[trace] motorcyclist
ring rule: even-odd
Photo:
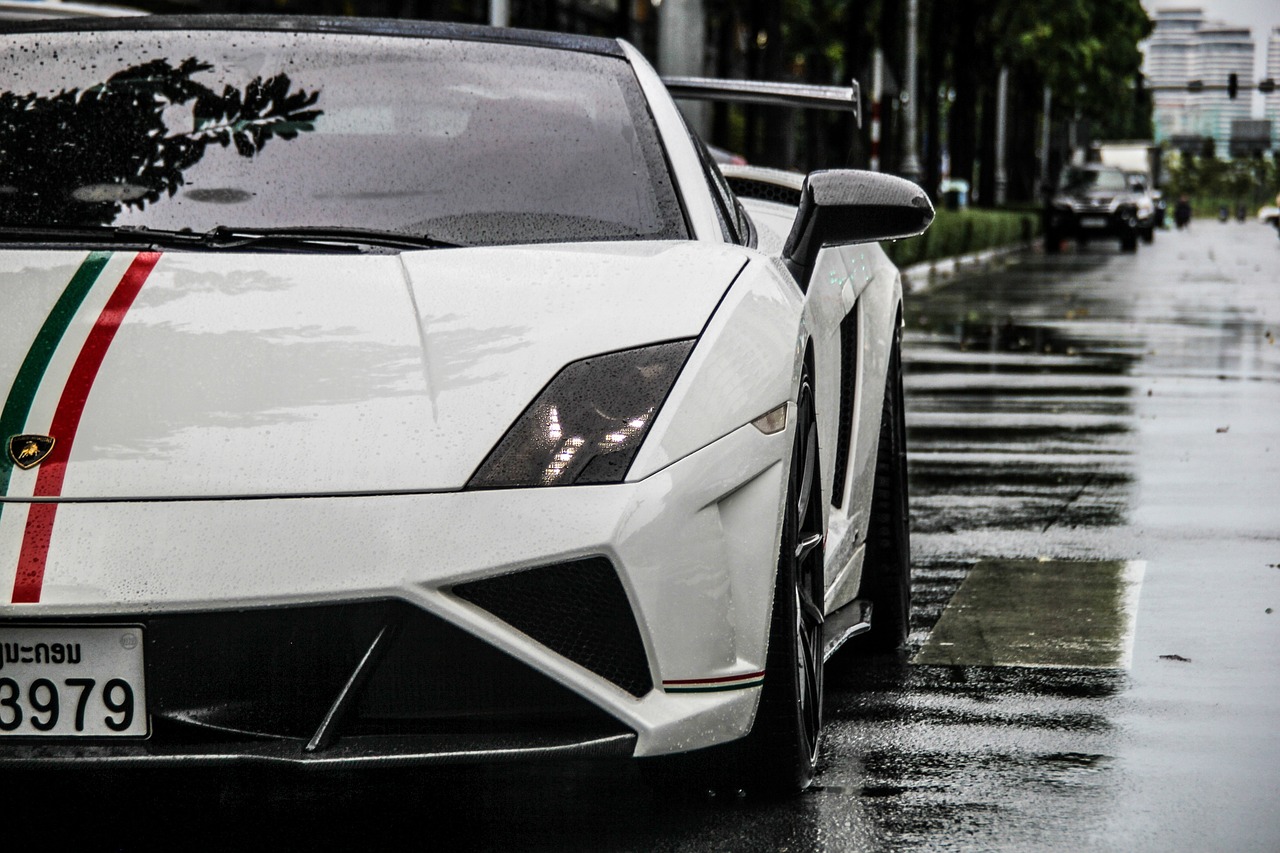
[[[1175,206],[1174,217],[1175,224],[1178,230],[1188,226],[1191,219],[1191,207],[1187,195],[1181,193]]]

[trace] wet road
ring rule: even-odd
[[[132,786],[128,778],[69,792],[57,777],[45,781],[72,810],[42,800],[33,813],[46,832],[86,832],[110,850],[186,841],[194,847],[553,850],[1280,850],[1280,609],[1280,312],[1280,240],[1261,225],[1212,222],[1160,236],[1133,257],[1101,244],[1049,258],[1030,252],[984,273],[970,273],[910,297],[906,347],[915,588],[911,649],[899,658],[834,658],[821,772],[812,791],[780,804],[733,798],[672,805],[653,796],[630,764],[545,766],[331,780],[249,775]]]
[[[1022,256],[1002,272],[960,280],[912,300],[908,390],[913,492],[916,664],[869,696],[852,691],[836,697],[829,773],[859,786],[883,847],[947,849],[1280,850],[1280,726],[1280,483],[1280,243],[1269,228],[1198,222],[1189,233],[1163,233],[1135,257],[1102,245],[1056,258]],[[1044,563],[1093,579],[1122,634],[1113,668],[1082,669],[1052,658],[1104,648],[1071,599],[1047,585],[1020,627],[1049,635],[1042,640],[1002,636],[1000,586],[1037,589],[1025,576]],[[976,580],[969,612],[948,610]],[[950,616],[952,646],[936,644]]]

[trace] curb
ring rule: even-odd
[[[904,290],[910,293],[920,292],[936,284],[939,279],[945,279],[974,267],[980,268],[1003,256],[1031,249],[1038,243],[1033,240],[989,249],[960,256],[917,263],[901,271]]]

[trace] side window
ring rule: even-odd
[[[736,243],[741,242],[730,214],[731,208],[728,204],[725,196],[713,176],[719,174],[718,169],[713,169],[713,162],[701,138],[688,130],[690,137],[698,151],[700,163],[706,180],[714,198],[717,217],[724,237],[728,241]]]
[[[752,224],[702,140],[697,135],[690,133],[699,154],[704,173],[716,202],[717,214],[726,239],[737,244],[751,246],[755,246],[755,233]]]

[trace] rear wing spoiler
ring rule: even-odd
[[[858,127],[862,126],[860,87],[855,79],[849,87],[694,77],[673,77],[661,78],[673,97],[679,99],[746,103],[797,108],[843,110],[852,112]]]

